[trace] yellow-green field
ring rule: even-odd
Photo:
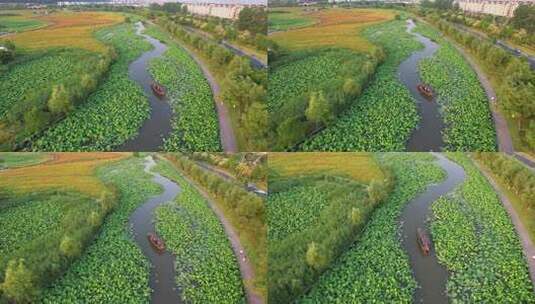
[[[383,172],[375,160],[370,153],[324,153],[320,152],[316,153],[298,153],[270,153],[268,159],[269,168],[274,170],[283,177],[288,176],[294,176],[319,173],[324,173],[348,176],[358,181],[367,183],[375,179],[381,181],[384,177]]]
[[[47,23],[48,26],[38,29],[11,34],[0,38],[12,40],[18,47],[32,49],[37,49],[53,47],[76,47],[86,49],[92,51],[102,52],[106,49],[105,45],[95,39],[93,35],[93,32],[103,27],[110,26],[124,21],[124,16],[115,13],[101,12],[60,12],[48,15],[32,16],[31,18]]]
[[[40,164],[9,169],[0,171],[0,191],[6,190],[18,194],[47,190],[51,189],[76,191],[96,197],[106,190],[105,186],[94,174],[97,167],[103,164],[130,156],[128,153],[98,153],[51,153],[48,160]]]
[[[317,21],[311,26],[280,32],[272,33],[269,37],[285,49],[294,50],[322,47],[335,47],[346,48],[358,51],[369,52],[375,49],[374,45],[359,35],[362,30],[367,27],[374,24],[391,20],[395,17],[395,12],[390,10],[366,9],[341,9],[337,8],[310,12],[301,11],[301,13]]]

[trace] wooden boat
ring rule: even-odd
[[[151,87],[155,95],[157,95],[159,97],[164,97],[165,95],[165,91],[164,87],[159,84],[158,84],[154,82],[154,83],[151,84]]]
[[[433,96],[433,92],[430,86],[423,84],[419,84],[418,83],[417,88],[420,93],[420,94],[429,99],[431,99]]]
[[[429,255],[430,249],[430,241],[427,235],[423,229],[419,228],[417,228],[417,240],[421,250],[424,255]]]
[[[154,234],[153,233],[149,233],[148,235],[148,239],[151,244],[159,253],[163,253],[165,250],[165,245],[163,241],[164,240],[162,240]]]

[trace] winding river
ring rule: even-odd
[[[130,64],[128,73],[130,78],[143,88],[143,90],[149,101],[151,109],[150,117],[145,120],[136,137],[127,141],[116,150],[122,151],[159,151],[164,142],[164,138],[167,138],[172,130],[171,120],[173,112],[171,107],[166,98],[160,98],[155,95],[151,89],[151,85],[154,81],[148,70],[149,62],[154,58],[159,57],[167,50],[167,46],[156,39],[152,37],[142,33],[145,28],[141,22],[136,23],[136,33],[146,39],[153,47],[153,49],[143,54],[137,59]]]
[[[151,265],[151,269],[149,285],[152,290],[151,299],[151,303],[180,303],[180,293],[175,281],[175,257],[167,251],[161,254],[154,250],[149,242],[147,236],[148,233],[155,233],[155,228],[153,218],[155,208],[162,204],[172,200],[177,196],[180,191],[179,186],[170,180],[156,173],[150,171],[156,163],[151,155],[145,159],[145,172],[154,175],[152,181],[162,186],[164,190],[161,194],[150,198],[133,213],[130,218],[129,223],[132,228],[133,235],[136,242],[144,254],[149,260]]]
[[[417,129],[415,129],[407,143],[407,149],[410,151],[440,151],[444,144],[441,132],[444,128],[443,120],[439,110],[439,106],[435,97],[431,100],[428,100],[421,95],[417,89],[417,85],[422,83],[419,73],[418,65],[421,60],[433,56],[436,51],[440,46],[421,34],[414,32],[415,23],[410,18],[407,22],[407,32],[415,36],[419,42],[424,45],[424,49],[420,51],[414,52],[411,56],[401,63],[398,69],[399,80],[407,87],[417,103],[421,119]]]
[[[447,177],[444,181],[427,187],[426,191],[410,201],[405,208],[401,217],[402,233],[402,246],[408,254],[413,274],[419,286],[416,290],[413,299],[415,303],[448,303],[448,298],[446,294],[446,284],[448,277],[448,272],[443,266],[439,264],[432,244],[429,256],[424,256],[421,251],[418,243],[416,234],[417,228],[424,228],[429,237],[431,236],[427,221],[431,213],[430,205],[441,196],[446,195],[465,180],[465,173],[462,167],[438,153],[433,153],[437,158],[436,163],[446,171]]]

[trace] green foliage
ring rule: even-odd
[[[164,149],[170,151],[220,151],[218,119],[216,113],[211,89],[200,68],[185,50],[171,40],[166,33],[162,32],[155,27],[150,27],[147,33],[160,39],[165,39],[169,48],[162,58],[156,58],[150,64],[149,70],[155,79],[167,88],[167,95],[173,108],[174,115],[172,123],[173,129],[171,136],[165,140]]]
[[[32,303],[39,293],[35,285],[35,279],[33,274],[25,265],[24,259],[20,259],[17,261],[14,260],[9,263],[6,271],[5,280],[0,286],[0,290],[4,293],[7,298],[17,303]]]
[[[136,35],[133,29],[133,24],[124,23],[113,27],[104,29],[97,32],[97,38],[112,45],[118,53],[118,60],[113,63],[107,76],[95,92],[91,94],[85,103],[65,119],[47,130],[35,143],[32,148],[33,150],[56,151],[109,151],[131,138],[135,137],[144,120],[149,116],[150,109],[147,100],[139,86],[128,77],[128,65],[133,60],[149,49],[150,45],[140,37]],[[60,75],[65,75],[63,71]]]
[[[35,299],[35,293],[41,293],[42,289],[62,274],[80,253],[92,235],[100,226],[88,226],[88,215],[94,212],[101,213],[94,200],[74,193],[39,193],[17,197],[10,196],[0,203],[0,283],[4,277],[7,283],[9,268],[4,276],[4,271],[9,264],[20,259],[25,259],[24,267],[32,274],[32,288],[25,291],[24,297]],[[11,297],[7,292],[6,297]],[[23,297],[20,293],[17,297]]]
[[[526,4],[521,4],[516,8],[514,12],[514,16],[511,20],[511,23],[517,28],[523,28],[531,35],[535,34],[535,6]]]
[[[422,80],[431,85],[438,95],[438,100],[446,127],[443,134],[446,150],[455,151],[496,151],[496,135],[489,107],[489,102],[476,74],[460,53],[447,41],[440,36],[439,32],[428,26],[419,23],[415,30],[439,43],[440,47],[434,56],[421,61],[419,67]]]
[[[386,302],[397,303],[412,303],[412,296],[416,286],[407,256],[400,244],[399,235],[399,217],[406,204],[420,192],[430,183],[437,182],[444,178],[443,170],[429,162],[430,156],[423,154],[401,153],[384,154],[380,161],[393,170],[396,180],[395,188],[389,197],[384,203],[377,207],[367,223],[366,228],[356,242],[340,256],[311,288],[309,292],[297,302],[304,303],[344,302],[359,303]]]
[[[238,265],[224,230],[219,221],[200,194],[175,170],[167,163],[162,162],[157,169],[179,184],[181,188],[181,192],[175,200],[159,207],[155,212],[157,232],[162,236],[168,247],[176,255],[176,282],[181,291],[182,300],[188,303],[238,303],[245,302],[245,297]]]
[[[422,47],[406,30],[405,21],[395,21],[379,24],[366,29],[363,33],[369,40],[383,47],[387,55],[385,62],[377,68],[374,78],[360,96],[349,107],[335,123],[301,145],[300,149],[308,151],[400,151],[405,149],[405,144],[413,130],[417,125],[419,119],[416,106],[408,90],[398,81],[397,70],[400,63],[414,51]]]
[[[149,275],[149,263],[132,238],[131,234],[127,228],[129,218],[133,211],[151,196],[159,193],[159,187],[151,181],[152,175],[143,172],[144,164],[142,158],[130,158],[100,169],[98,175],[105,182],[114,184],[120,194],[120,199],[116,208],[105,220],[101,227],[100,232],[78,260],[67,270],[61,278],[53,282],[52,286],[45,291],[42,299],[42,303],[102,303],[106,302],[127,303],[146,303],[150,301]]]
[[[243,31],[248,31],[253,34],[265,34],[267,31],[267,10],[262,7],[246,7],[240,11],[237,22],[236,26],[238,30]]]
[[[530,303],[535,302],[535,297],[520,243],[514,227],[506,211],[502,206],[497,195],[484,177],[465,155],[459,154],[447,155],[463,166],[468,178],[456,192],[454,198],[443,198],[432,205],[434,217],[432,224],[432,232],[436,250],[439,261],[445,265],[451,273],[447,286],[448,295],[452,301],[468,303],[474,302],[495,303]]]

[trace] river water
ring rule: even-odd
[[[167,46],[156,39],[142,33],[145,28],[141,22],[136,23],[136,33],[146,39],[153,47],[153,49],[143,54],[137,59],[130,64],[128,73],[130,78],[143,88],[144,93],[147,97],[149,101],[151,109],[150,117],[145,120],[136,137],[127,141],[116,150],[121,151],[160,151],[165,138],[167,138],[172,130],[171,120],[172,116],[172,109],[166,98],[162,98],[155,96],[150,86],[154,81],[148,70],[149,62],[154,58],[159,57],[167,50]]]
[[[154,176],[152,181],[162,186],[164,192],[157,196],[152,197],[134,211],[130,218],[129,223],[132,228],[133,235],[136,242],[144,254],[149,260],[151,265],[151,269],[149,285],[153,291],[151,295],[151,303],[180,303],[180,293],[175,281],[175,257],[167,251],[161,254],[156,251],[149,242],[147,237],[148,233],[155,233],[154,218],[153,220],[155,208],[164,203],[171,201],[177,196],[180,191],[179,186],[170,180],[156,173],[150,171],[152,167],[156,164],[152,156],[147,156],[145,164],[145,172],[152,174]]]
[[[399,80],[407,87],[417,103],[421,119],[418,128],[413,131],[410,138],[407,143],[407,149],[410,151],[440,151],[444,144],[441,132],[444,128],[443,120],[439,110],[439,106],[435,97],[431,100],[424,98],[417,89],[417,85],[422,83],[419,73],[418,64],[421,60],[433,56],[440,46],[427,38],[413,31],[415,24],[412,20],[407,20],[407,32],[415,36],[418,41],[424,45],[424,49],[413,53],[411,56],[401,63],[398,69]]]
[[[429,256],[423,256],[418,243],[416,232],[419,227],[424,229],[431,239],[430,229],[426,222],[430,218],[431,212],[430,205],[440,197],[449,193],[465,179],[465,173],[462,167],[438,153],[433,153],[437,158],[436,163],[447,173],[447,178],[440,183],[428,186],[425,192],[421,194],[409,202],[405,208],[401,217],[402,233],[402,246],[408,254],[413,274],[417,282],[420,287],[416,289],[413,299],[415,303],[431,303],[433,304],[448,303],[448,298],[446,294],[446,284],[448,277],[448,272],[443,266],[439,264],[432,244]]]

